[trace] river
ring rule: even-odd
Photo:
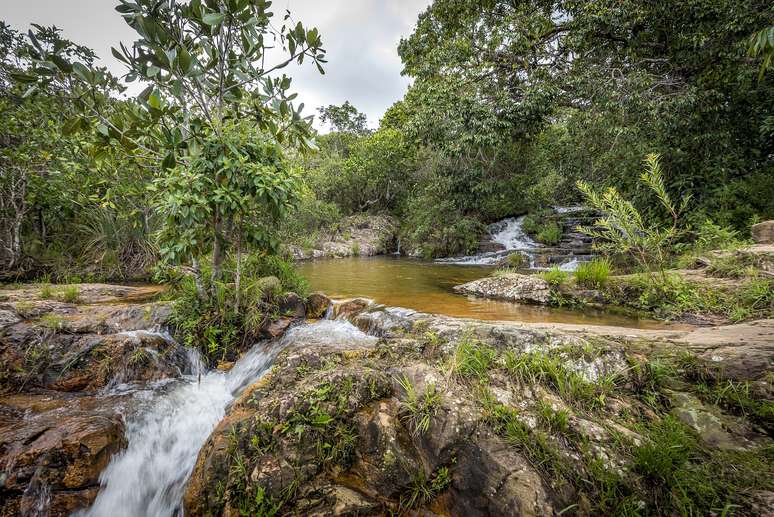
[[[646,319],[639,319],[588,308],[577,310],[562,308],[552,308],[498,301],[460,295],[453,292],[454,286],[488,276],[493,270],[492,266],[468,265],[424,261],[394,256],[376,256],[312,261],[299,264],[299,272],[307,278],[313,290],[321,291],[336,299],[359,297],[369,298],[380,304],[451,316],[487,320],[559,323],[620,326],[634,328],[666,328],[664,323]]]

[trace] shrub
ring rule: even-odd
[[[562,235],[562,231],[559,225],[555,222],[551,222],[545,226],[535,235],[535,239],[539,242],[548,245],[553,246],[559,243]]]
[[[559,286],[566,282],[568,277],[568,273],[561,270],[558,266],[554,266],[549,270],[539,273],[539,276],[547,282],[552,286]]]
[[[521,269],[529,267],[529,259],[525,254],[518,252],[511,254],[507,256],[506,262],[508,267],[516,269]]]
[[[558,223],[550,217],[549,212],[541,212],[539,213],[527,215],[522,222],[522,227],[524,231],[541,243],[552,246],[558,244],[562,235],[562,230]]]
[[[659,155],[652,154],[645,157],[646,169],[639,178],[658,199],[662,207],[668,212],[671,223],[667,227],[647,220],[632,202],[626,199],[613,187],[602,193],[597,192],[587,183],[579,181],[577,186],[584,194],[589,205],[604,215],[596,220],[593,227],[577,227],[579,231],[595,239],[594,247],[612,254],[629,253],[633,255],[645,271],[651,272],[657,270],[663,274],[671,245],[681,232],[678,226],[679,220],[689,201],[690,196],[683,196],[679,206],[674,203],[666,189],[661,170]]]
[[[590,288],[597,289],[602,288],[606,284],[612,268],[610,261],[606,258],[596,258],[588,262],[581,263],[574,273],[575,280],[579,285]]]

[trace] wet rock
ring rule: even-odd
[[[311,294],[307,299],[307,317],[311,319],[319,319],[325,316],[328,309],[332,303],[330,299],[322,293],[317,292]]]
[[[98,489],[100,472],[106,467],[112,456],[126,445],[122,418],[104,401],[88,397],[73,397],[52,394],[36,396],[16,396],[0,400],[0,407],[7,416],[0,428],[0,469],[3,473],[0,489],[0,515],[68,515],[73,511],[89,505],[95,499]]]
[[[357,298],[336,303],[333,305],[333,314],[335,318],[341,318],[348,319],[361,312],[373,303],[371,300],[364,298]]]
[[[272,321],[270,321],[261,328],[261,333],[264,337],[271,338],[276,338],[281,336],[290,326],[293,322],[293,319],[286,317],[282,317]]]
[[[551,293],[548,283],[544,280],[535,276],[510,273],[485,278],[453,287],[456,292],[487,298],[498,299],[509,301],[542,304],[549,304]]]
[[[769,220],[753,225],[751,228],[752,237],[755,242],[759,244],[774,244],[774,220]]]
[[[290,292],[283,296],[278,302],[279,313],[288,318],[295,319],[303,319],[306,313],[306,305],[303,299],[295,293]]]

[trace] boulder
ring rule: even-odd
[[[332,302],[327,296],[322,293],[317,292],[310,295],[307,300],[307,317],[311,319],[319,319],[324,317]]]
[[[549,284],[544,280],[536,276],[510,273],[485,278],[454,287],[455,292],[482,297],[517,302],[540,304],[546,304],[550,303],[551,292]]]
[[[759,244],[774,244],[774,220],[769,220],[753,225],[751,229],[752,236],[755,242]]]
[[[293,319],[304,319],[306,312],[306,305],[303,299],[295,293],[289,292],[278,300],[278,304],[279,312],[285,317]]]
[[[100,474],[115,453],[125,447],[124,428],[120,414],[111,408],[115,403],[88,397],[70,397],[63,395],[21,396],[0,399],[0,414],[4,415],[0,429],[0,490],[0,515],[41,515],[41,511],[50,516],[65,516],[92,503],[98,492]]]

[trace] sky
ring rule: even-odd
[[[347,100],[367,115],[370,127],[375,127],[386,109],[402,97],[410,81],[399,74],[402,68],[397,51],[398,41],[412,32],[418,15],[428,6],[431,0],[275,0],[272,7],[277,19],[288,8],[295,19],[310,27],[316,26],[320,30],[328,61],[322,76],[313,65],[287,69],[287,73],[293,77],[293,90],[299,93],[298,102],[305,102],[305,114],[316,114],[316,107],[342,103]],[[114,10],[117,0],[0,0],[0,18],[18,30],[28,30],[29,24],[54,25],[62,29],[65,37],[95,50],[104,65],[115,74],[122,74],[124,69],[111,53],[110,48],[122,40],[128,46],[135,38],[134,32]],[[326,130],[317,122],[317,128]]]

